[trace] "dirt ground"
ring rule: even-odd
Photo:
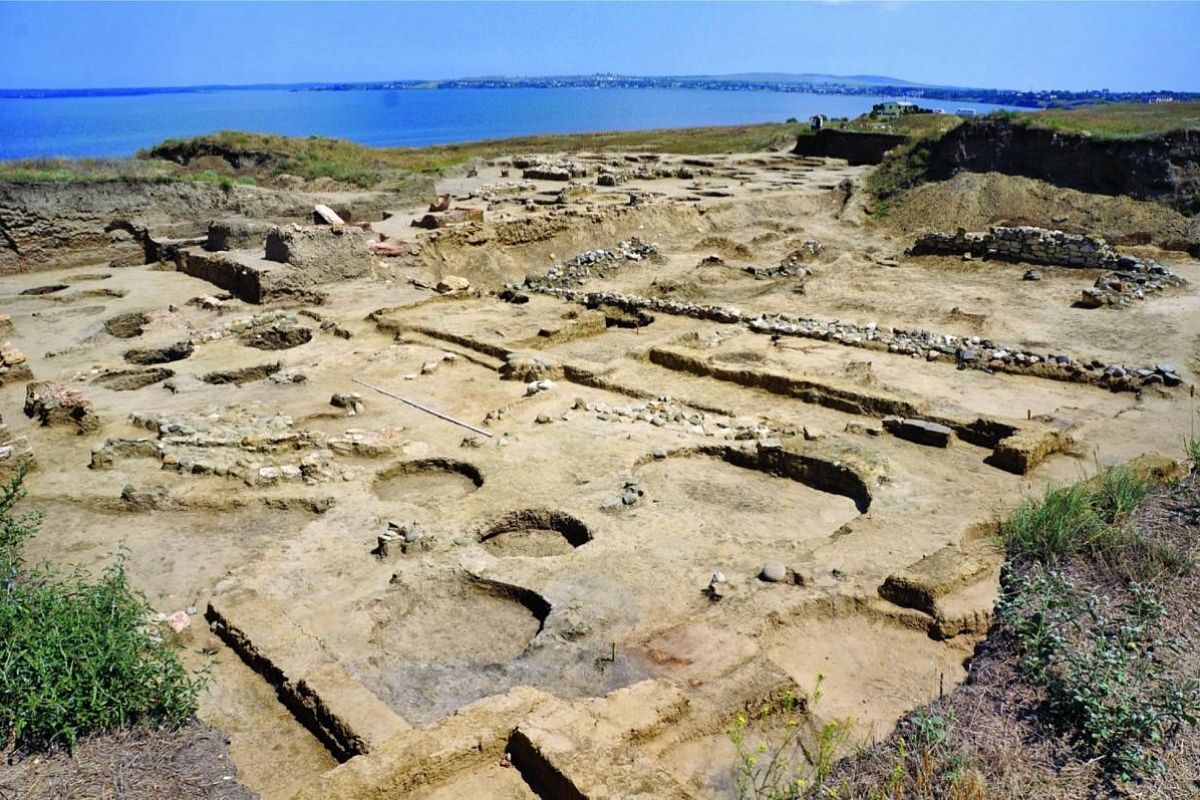
[[[1176,457],[1195,412],[1189,389],[1200,366],[1200,263],[1176,252],[1139,247],[1189,281],[1187,286],[1120,308],[1073,308],[1095,271],[1045,267],[1043,281],[1022,281],[1027,265],[905,255],[908,233],[867,222],[854,189],[864,168],[766,153],[697,158],[582,155],[576,179],[524,181],[506,158],[440,180],[454,207],[484,209],[484,223],[463,220],[431,231],[409,227],[425,207],[397,208],[373,230],[409,247],[407,256],[378,259],[371,276],[321,286],[325,301],[254,306],[162,264],[53,271],[0,278],[0,300],[34,377],[82,391],[95,407],[99,428],[41,427],[21,414],[25,382],[0,384],[0,414],[37,459],[28,502],[48,515],[30,557],[97,568],[127,546],[129,574],[164,614],[188,610],[187,661],[214,669],[199,717],[226,735],[238,782],[264,798],[457,797],[729,797],[734,752],[723,731],[739,712],[790,690],[804,698],[822,675],[824,697],[807,724],[850,716],[856,742],[883,740],[904,713],[959,684],[990,620],[1000,561],[989,526],[1024,494],[1154,450]],[[1124,392],[1026,374],[995,373],[827,339],[769,336],[744,325],[656,311],[641,318],[524,289],[502,298],[497,293],[585,252],[632,240],[655,244],[656,256],[602,255],[582,288],[897,329],[922,329],[1130,366],[1171,364],[1185,385]],[[929,446],[893,434],[882,419],[892,413],[948,423],[950,446]],[[187,340],[191,351],[125,390],[128,350],[164,350]],[[1025,475],[992,466],[1000,441],[1021,434],[1046,445]],[[468,279],[471,290],[441,295],[430,288],[451,275]],[[370,387],[380,387],[473,427],[432,415]],[[614,186],[595,185],[600,168],[623,174]],[[104,322],[143,311],[135,326]],[[67,288],[37,295],[22,291],[55,283]],[[301,326],[312,335],[257,334]],[[245,369],[234,383],[211,374]]]
[[[177,730],[164,730],[142,727],[91,737],[80,742],[74,755],[61,751],[48,754],[7,754],[5,767],[0,773],[0,797],[24,800],[154,800],[167,797],[189,800],[253,800],[255,796],[236,782],[236,770],[229,760],[226,736],[221,732],[200,722],[193,722]]]

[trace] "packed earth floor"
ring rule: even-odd
[[[599,154],[526,159],[513,155],[443,177],[436,189],[449,200],[393,208],[368,220],[370,232],[336,224],[284,228],[300,283],[288,278],[256,296],[221,269],[261,270],[264,287],[280,263],[258,239],[214,254],[199,237],[151,264],[85,266],[0,277],[6,340],[0,396],[8,458],[32,452],[28,504],[45,511],[47,532],[29,544],[29,559],[98,568],[125,547],[132,579],[181,630],[189,664],[213,674],[199,716],[227,735],[238,781],[263,798],[468,797],[729,797],[735,753],[725,731],[738,713],[790,692],[804,698],[821,679],[823,697],[805,716],[811,736],[829,719],[851,718],[857,742],[886,738],[899,717],[963,681],[966,661],[989,627],[1001,560],[991,535],[996,518],[1023,496],[1153,450],[1175,456],[1191,424],[1200,327],[1200,261],[1145,246],[1124,249],[1169,268],[1180,283],[1132,302],[1087,309],[1075,302],[1106,270],[907,252],[913,243],[864,214],[859,166],[781,154],[685,157]],[[366,265],[355,278],[297,256],[303,238],[339,240],[315,259],[353,257]]]

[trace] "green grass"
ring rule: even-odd
[[[998,617],[1013,635],[1023,675],[1046,693],[1048,717],[1099,760],[1110,779],[1131,780],[1158,768],[1157,746],[1177,727],[1196,724],[1200,711],[1200,679],[1180,679],[1165,666],[1172,651],[1162,625],[1166,607],[1156,594],[1193,570],[1189,557],[1161,542],[1147,539],[1137,528],[1132,516],[1151,491],[1151,479],[1131,467],[1111,467],[1091,480],[1070,486],[1047,489],[1043,496],[1027,498],[998,526],[1010,556],[1004,571]],[[1097,590],[1115,580],[1122,588],[1115,600]]]
[[[1011,555],[1054,565],[1069,556],[1082,553],[1096,555],[1106,549],[1129,544],[1127,518],[1150,490],[1149,480],[1128,467],[1112,467],[1093,480],[1068,486],[1047,488],[1041,497],[1026,497],[999,526],[1000,536]]]
[[[1078,741],[1086,751],[1102,761],[1105,774],[1127,782],[1157,769],[1160,762],[1154,748],[1180,726],[1196,724],[1200,709],[1200,680],[1193,676],[1181,678],[1164,667],[1163,654],[1172,652],[1161,623],[1166,609],[1153,590],[1132,581],[1127,585],[1127,598],[1119,604],[1082,587],[1064,573],[1038,566],[1025,575],[1009,570],[997,614],[1014,635],[1023,676],[1046,691],[1048,718]]]
[[[135,159],[98,159],[38,158],[6,161],[0,161],[0,181],[27,183],[91,182],[125,179],[160,179],[174,172],[171,165]]]
[[[37,533],[41,520],[34,514],[14,514],[14,507],[22,495],[22,472],[0,490],[0,658],[0,750],[9,745],[30,749],[56,745],[72,747],[82,735],[126,726],[144,720],[180,725],[194,714],[207,676],[188,674],[164,630],[151,622],[153,610],[143,596],[130,587],[121,556],[96,579],[79,570],[63,575],[26,565],[21,556],[22,543]]]
[[[1140,104],[1102,104],[1069,109],[1056,109],[1010,114],[1013,119],[1031,126],[1108,138],[1134,137],[1185,129],[1200,130],[1200,102],[1186,103]]]
[[[325,177],[362,186],[372,186],[407,172],[438,173],[473,160],[523,153],[573,152],[615,150],[633,150],[691,155],[759,151],[791,144],[800,132],[808,130],[808,125],[796,122],[752,125],[528,136],[441,145],[418,148],[371,148],[348,141],[317,137],[291,137],[230,131],[184,140],[169,140],[139,155],[143,158],[189,158],[216,152],[230,162],[251,163],[269,174],[289,173],[308,179]]]
[[[475,160],[522,153],[583,152],[620,150],[695,155],[760,151],[791,146],[799,134],[810,131],[807,124],[792,121],[784,123],[529,136],[412,148],[371,148],[348,141],[316,136],[297,137],[229,131],[187,139],[169,139],[131,159],[40,159],[0,162],[0,180],[25,183],[99,181],[120,179],[181,180],[229,184],[254,182],[267,185],[285,173],[309,180],[326,178],[342,184],[366,188],[403,188],[414,182],[413,174],[436,174]]]
[[[916,139],[895,148],[886,155],[883,160],[867,177],[866,183],[869,194],[874,198],[872,212],[881,216],[886,214],[891,199],[924,181],[932,138],[925,137]]]
[[[1194,470],[1195,469],[1200,469],[1200,435],[1193,433],[1185,439],[1184,444],[1185,453]]]

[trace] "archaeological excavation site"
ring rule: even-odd
[[[731,726],[759,736],[755,712],[789,697],[801,750],[811,758],[835,720],[855,747],[885,741],[912,710],[955,692],[992,627],[1005,557],[996,523],[1027,498],[1156,453],[1158,471],[1178,470],[1195,417],[1194,385],[1200,365],[1200,238],[1196,132],[1140,153],[1144,184],[1111,190],[1074,176],[1039,176],[972,161],[971,143],[997,122],[964,122],[961,146],[932,152],[928,180],[880,192],[890,161],[857,152],[853,134],[824,131],[753,152],[686,154],[614,148],[495,152],[377,189],[290,175],[237,181],[266,160],[211,145],[158,152],[167,163],[225,170],[227,182],[118,179],[0,184],[0,477],[28,464],[23,504],[42,513],[42,533],[27,543],[25,560],[100,569],[122,552],[126,569],[180,646],[185,665],[207,676],[197,716],[228,741],[226,780],[264,800],[395,798],[722,798],[736,796],[741,751]],[[1077,158],[1124,158],[1082,144]]]

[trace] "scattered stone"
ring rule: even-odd
[[[296,370],[279,370],[268,375],[268,377],[273,383],[280,384],[285,384],[302,383],[307,381],[307,374]]]
[[[16,383],[28,381],[33,379],[33,374],[28,363],[26,355],[18,349],[9,341],[4,341],[0,346],[0,386],[10,383]]]
[[[345,223],[339,215],[328,206],[321,204],[315,204],[313,211],[313,223],[319,225],[344,225]]]
[[[592,277],[607,278],[616,274],[626,261],[639,262],[659,253],[657,244],[648,244],[635,237],[618,244],[615,248],[590,250],[579,254],[566,262],[555,262],[543,277],[526,277],[525,288],[539,290],[554,287],[561,288],[585,285]],[[515,291],[521,287],[507,287]]]
[[[785,581],[787,577],[788,571],[782,562],[775,561],[769,561],[763,567],[759,575],[760,579],[766,582],[777,583]]]
[[[456,293],[467,292],[470,288],[470,283],[465,277],[451,275],[447,275],[440,279],[435,286],[435,291],[441,294]]]
[[[240,480],[250,486],[292,481],[310,484],[346,478],[346,471],[340,470],[335,463],[336,457],[378,457],[393,452],[394,446],[385,435],[350,429],[341,435],[332,435],[296,428],[291,417],[244,410],[236,405],[215,413],[189,413],[167,416],[134,414],[131,421],[134,425],[154,431],[158,439],[110,439],[92,452],[92,469],[114,469],[117,461],[128,458],[149,458],[159,460],[163,468],[189,474],[212,475]]]
[[[99,420],[90,401],[83,394],[63,385],[42,381],[28,384],[26,388],[26,396],[24,404],[24,412],[27,416],[36,420],[43,426],[74,426],[79,434],[89,433],[99,428]]]
[[[714,571],[707,586],[702,592],[712,601],[716,602],[726,597],[730,594],[732,588],[721,571]]]
[[[377,545],[370,553],[381,559],[388,558],[396,549],[402,554],[429,549],[431,544],[424,531],[414,522],[389,521],[386,530],[377,537]]]
[[[33,456],[26,437],[13,437],[2,417],[0,417],[0,480],[6,480],[24,465],[32,466],[34,462]]]
[[[180,633],[190,625],[190,618],[186,610],[181,610],[172,614],[166,618],[166,624],[176,633]]]
[[[361,414],[365,411],[365,404],[360,393],[354,392],[336,392],[331,397],[330,404],[335,407],[347,410],[349,416],[353,416]]]
[[[1023,276],[1023,281],[1041,281],[1042,277],[1041,272],[1031,269],[1025,272]]]

